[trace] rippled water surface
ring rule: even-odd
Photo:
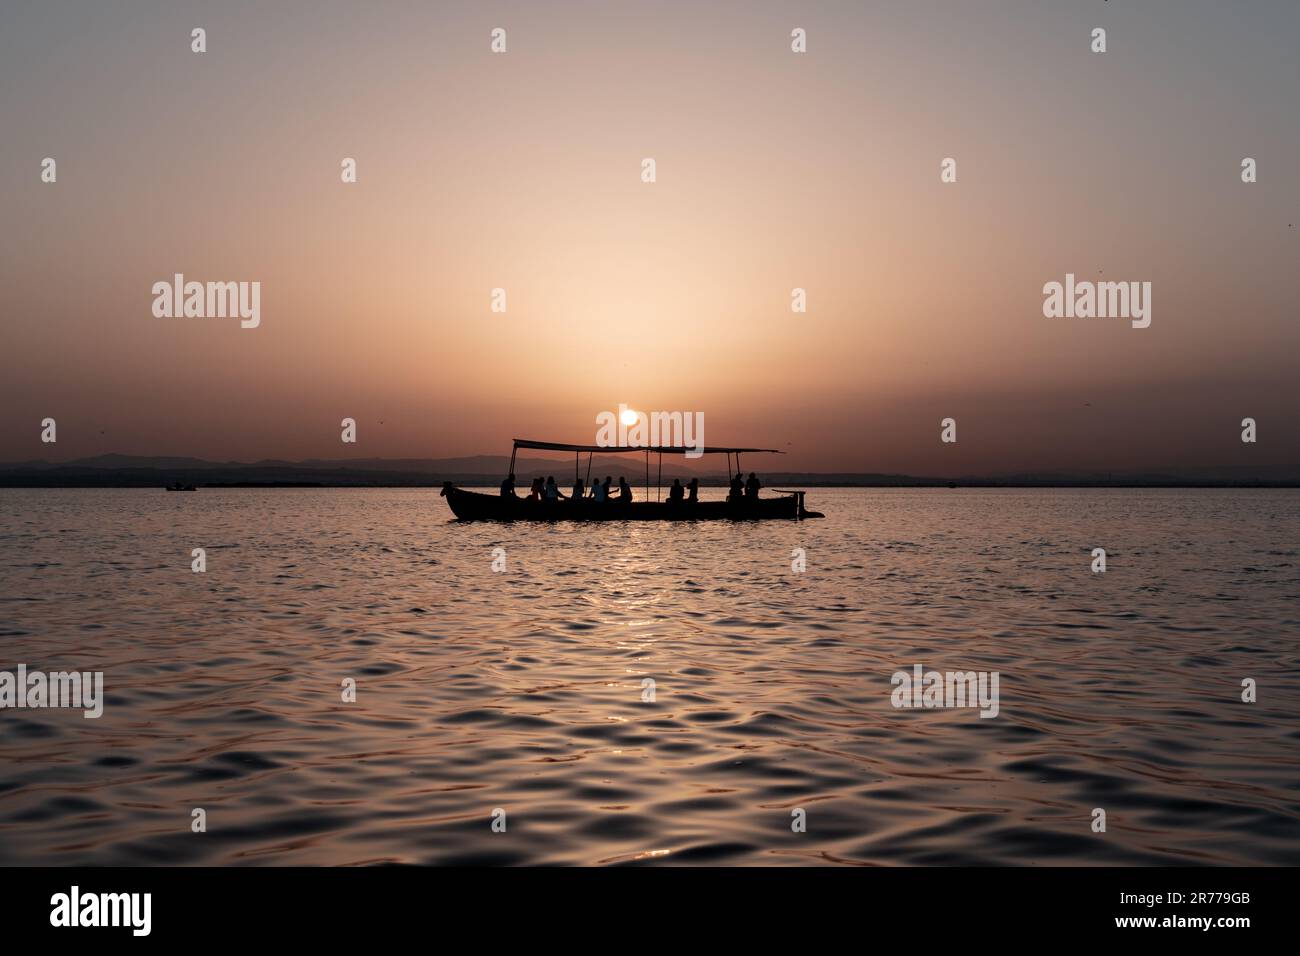
[[[142,490],[0,491],[0,669],[103,670],[107,701],[102,719],[54,710],[0,710],[0,864],[352,864],[365,863],[1056,864],[1300,864],[1300,493],[1292,491],[967,490],[813,490],[808,503],[829,516],[814,522],[517,526],[453,523],[436,490],[201,490],[191,495]],[[982,720],[974,710],[896,710],[891,704],[891,673],[920,663],[928,669],[999,671],[1000,715]],[[1107,549],[1108,572],[1091,573],[1092,548]],[[193,547],[207,549],[207,573],[190,572]],[[208,832],[191,833],[191,810],[206,809]],[[1242,702],[1242,679],[1258,681],[1258,702]],[[806,548],[807,572],[791,573],[793,549]],[[806,810],[807,833],[791,832],[793,809]],[[1107,811],[1107,832],[1092,832],[1093,808]],[[341,701],[343,679],[356,679],[356,703]],[[492,572],[493,548],[505,548],[506,571]],[[491,831],[494,809],[506,811],[506,833]],[[655,700],[643,702],[643,679],[655,681]]]

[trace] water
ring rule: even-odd
[[[0,491],[0,669],[104,670],[107,704],[99,721],[69,710],[0,710],[0,864],[666,863],[753,864],[1300,864],[1300,491],[814,490],[808,504],[829,516],[812,522],[517,526],[451,523],[436,490],[201,490],[191,495],[139,490]],[[890,674],[920,662],[927,668],[1000,672],[1000,715],[982,720],[974,710],[898,710],[890,705]],[[1092,548],[1107,548],[1108,573],[1091,574]],[[207,573],[190,572],[193,547],[207,549]],[[792,549],[807,549],[807,573],[791,574]],[[1258,681],[1258,702],[1241,702],[1242,679]],[[207,833],[191,833],[192,809],[207,811]],[[507,571],[491,572],[493,548],[506,548]],[[793,809],[806,810],[807,833],[791,832]],[[1092,832],[1093,808],[1107,811],[1107,832]],[[356,703],[341,701],[343,679],[356,679]],[[506,811],[506,833],[491,831],[494,809]],[[641,701],[644,677],[656,681],[654,703]]]

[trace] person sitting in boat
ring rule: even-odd
[[[758,494],[761,487],[761,481],[756,477],[755,473],[751,472],[745,484],[744,489],[745,498],[750,501],[754,501],[758,499]]]
[[[683,502],[685,490],[681,484],[679,479],[675,478],[669,492],[669,504],[680,504]]]
[[[515,475],[511,473],[501,482],[500,489],[500,496],[504,498],[517,498],[515,487]]]
[[[699,478],[694,478],[689,482],[688,491],[687,504],[698,504],[699,496]]]
[[[543,491],[544,501],[550,505],[567,498],[560,492],[553,476],[548,476]]]
[[[535,477],[532,482],[529,495],[527,500],[532,501],[541,501],[543,490],[543,480],[539,477]]]
[[[620,504],[624,504],[631,503],[633,499],[632,490],[621,475],[619,481],[619,493],[618,500]]]
[[[571,493],[570,500],[576,503],[582,501],[585,497],[585,487],[583,479],[579,478],[575,478],[575,482]]]
[[[612,493],[611,488],[612,478],[608,475],[603,482],[603,496],[601,500],[606,501],[612,500]]]
[[[743,490],[743,479],[741,473],[737,472],[730,482],[730,491],[728,497],[728,502],[738,503],[742,500]]]
[[[597,503],[604,503],[608,501],[608,487],[610,480],[607,476],[603,485],[599,480],[593,482],[592,489],[592,500]]]

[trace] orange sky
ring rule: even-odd
[[[783,469],[982,473],[1032,468],[1111,469],[1297,461],[1299,329],[1292,278],[1300,251],[1300,124],[1293,100],[1300,7],[1262,3],[1240,18],[1212,3],[1153,4],[1149,10],[952,2],[864,10],[860,4],[417,4],[138,5],[128,11],[7,3],[0,29],[0,373],[0,459],[67,459],[108,452],[231,458],[439,457],[508,452],[511,436],[592,442],[597,412],[618,407],[705,412],[708,442],[789,448]],[[1123,320],[1043,318],[1041,288],[1066,275],[1153,283],[1153,325],[1140,331]],[[229,319],[155,319],[150,286],[179,272],[189,279],[261,281],[262,326],[247,331]],[[1260,421],[1259,445],[1238,441],[1243,416]],[[1110,52],[1089,53],[1091,27],[1108,28]],[[958,419],[958,445],[939,443],[939,419]],[[342,417],[360,422],[358,445],[339,443]],[[489,53],[491,27],[507,28],[509,53]],[[190,53],[189,29],[206,26],[209,52]],[[809,53],[789,52],[791,27],[808,29]],[[1258,158],[1260,182],[1240,182],[1241,157]],[[40,444],[43,417],[59,421],[58,446]],[[359,183],[339,182],[342,157],[358,159]],[[957,158],[958,183],[940,184],[939,161]],[[42,157],[58,159],[58,183],[39,182]],[[791,288],[807,288],[808,313],[790,313]],[[508,313],[489,312],[492,288],[507,288]],[[658,182],[640,182],[641,158],[656,158]]]

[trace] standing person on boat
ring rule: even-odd
[[[679,479],[675,478],[669,492],[669,503],[674,505],[682,503],[684,496],[685,490],[681,484]]]
[[[751,472],[744,487],[745,498],[752,501],[757,500],[761,484],[760,480],[756,477],[755,473]]]
[[[515,477],[514,473],[510,473],[501,483],[500,488],[500,496],[503,498],[517,498],[515,487]]]
[[[618,500],[620,504],[628,504],[632,502],[633,498],[632,489],[626,482],[622,475],[620,476],[619,483],[619,493]]]
[[[570,500],[576,503],[582,501],[585,496],[585,487],[583,479],[579,477],[575,479],[571,495]]]
[[[694,504],[698,503],[699,497],[699,478],[693,478],[689,484],[688,489],[688,494],[687,503]]]
[[[743,479],[741,473],[737,472],[735,476],[731,479],[728,500],[732,502],[738,503],[742,500],[743,490]]]
[[[603,486],[599,480],[593,482],[591,499],[598,504],[607,502],[608,498],[608,484],[610,479],[607,477]]]
[[[543,491],[545,503],[552,504],[565,499],[565,496],[560,492],[553,476],[548,476]]]

